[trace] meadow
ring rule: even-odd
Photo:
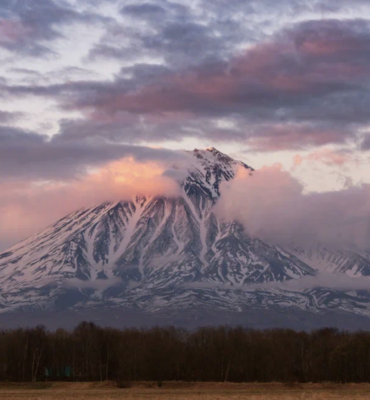
[[[59,399],[73,399],[77,400],[90,399],[100,399],[105,400],[116,399],[137,400],[141,399],[162,400],[191,400],[195,399],[214,400],[221,400],[225,399],[236,400],[248,399],[253,400],[300,400],[305,400],[370,399],[370,384],[311,384],[251,383],[247,384],[164,382],[160,389],[155,382],[145,382],[137,383],[128,388],[117,388],[115,382],[81,383],[52,383],[2,384],[0,388],[0,399],[44,399]]]

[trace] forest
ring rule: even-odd
[[[60,381],[99,381],[112,380],[123,386],[135,381],[153,381],[161,387],[163,381],[221,382],[370,382],[370,332],[349,333],[327,328],[311,332],[297,332],[292,330],[276,329],[261,331],[237,327],[206,327],[191,331],[174,327],[142,329],[120,329],[104,328],[84,321],[71,331],[61,329],[51,332],[41,326],[27,329],[0,330],[0,380],[15,382]]]

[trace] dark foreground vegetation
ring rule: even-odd
[[[0,380],[18,382],[55,381],[95,381],[114,380],[124,387],[134,381],[156,381],[159,387],[163,381],[266,382],[370,382],[370,333],[364,332],[354,333],[340,332],[335,329],[323,329],[310,333],[279,329],[264,331],[256,331],[243,328],[214,327],[202,328],[192,332],[177,328],[156,328],[144,330],[131,329],[121,330],[99,327],[91,323],[82,323],[71,332],[60,329],[50,333],[44,327],[0,331]]]

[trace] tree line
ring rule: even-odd
[[[308,333],[282,329],[260,331],[237,327],[208,327],[190,331],[180,328],[123,329],[103,328],[92,323],[82,322],[72,332],[61,329],[51,332],[41,326],[33,328],[0,331],[0,381],[26,382],[67,380],[76,381],[92,381],[115,380],[119,382],[156,381],[160,385],[164,381],[265,382],[370,382],[370,332],[349,333],[327,328]]]

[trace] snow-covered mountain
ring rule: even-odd
[[[291,253],[302,261],[308,264],[318,271],[332,273],[344,273],[350,276],[370,276],[370,253],[350,246],[344,249],[332,248],[323,245],[308,249],[296,248],[290,249]]]
[[[307,289],[292,289],[282,283],[315,275],[320,270],[363,276],[370,274],[370,254],[346,250],[333,252],[323,248],[308,251],[300,249],[284,250],[248,236],[239,222],[225,223],[217,218],[212,208],[220,195],[219,186],[222,181],[232,180],[239,168],[254,169],[212,148],[190,152],[194,161],[185,179],[180,182],[182,195],[176,198],[158,197],[136,197],[129,201],[102,204],[92,208],[79,210],[65,217],[43,231],[14,246],[0,255],[0,306],[3,312],[26,310],[117,308],[153,314],[177,315],[198,310],[240,313],[250,310],[302,310],[314,313],[333,310],[370,316],[370,296],[368,292],[343,292],[323,288]]]

